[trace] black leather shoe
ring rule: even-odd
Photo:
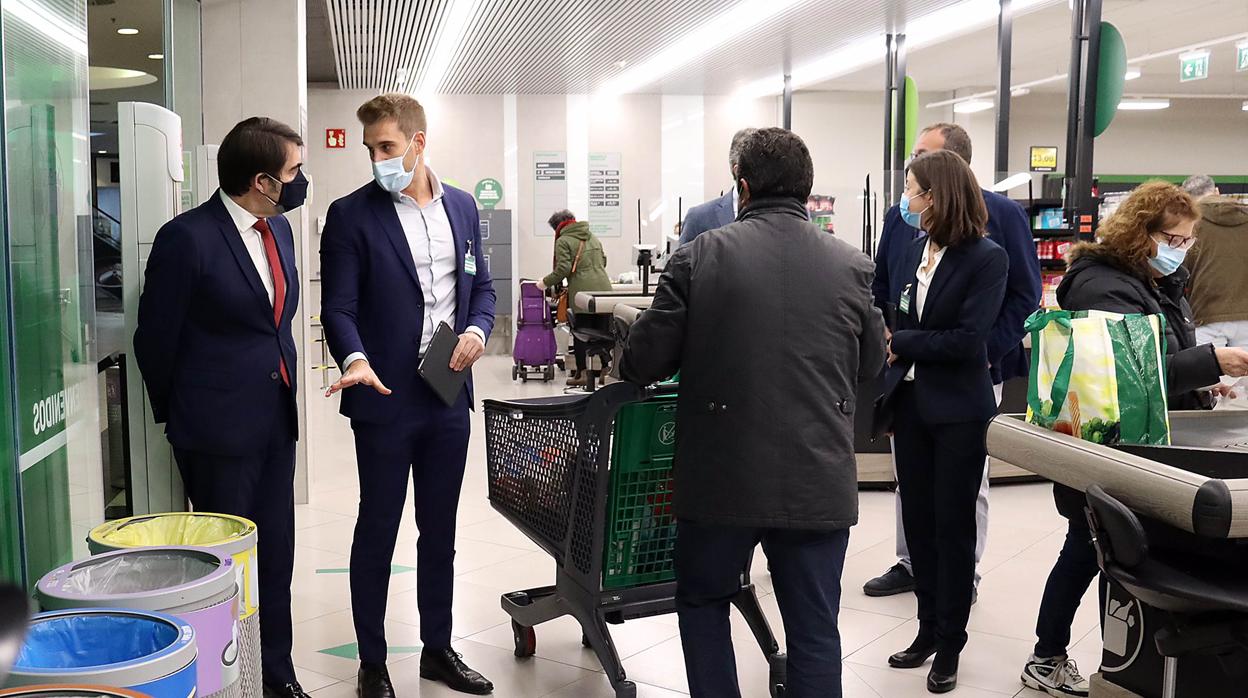
[[[916,668],[921,666],[937,652],[936,642],[917,639],[907,649],[892,655],[888,659],[889,666],[896,668]]]
[[[463,663],[462,656],[450,648],[439,650],[424,649],[420,658],[420,678],[443,683],[454,691],[474,695],[488,695],[493,693],[493,684],[487,680],[479,673],[471,669]]]
[[[929,672],[927,679],[927,689],[930,693],[939,694],[947,693],[953,691],[957,686],[957,673],[949,674],[941,674],[934,669]]]
[[[281,685],[273,685],[265,683],[263,687],[264,698],[310,698],[297,682],[293,682]]]
[[[915,580],[909,571],[899,563],[892,567],[882,575],[870,580],[864,584],[863,591],[868,597],[883,597],[915,591]]]
[[[385,664],[376,664],[362,663],[357,675],[357,698],[395,698],[394,689]]]

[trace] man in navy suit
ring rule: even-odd
[[[1042,291],[1040,269],[1029,219],[1019,204],[999,194],[984,190],[983,195],[988,213],[988,238],[1007,251],[1009,268],[1005,300],[988,338],[987,346],[992,378],[999,403],[1003,383],[1013,378],[1028,375],[1029,369],[1022,343],[1025,321],[1040,305]],[[887,318],[891,312],[885,306],[889,299],[898,297],[902,286],[914,270],[905,268],[907,255],[913,243],[923,232],[904,221],[897,205],[887,211],[877,253],[873,295]],[[867,582],[863,591],[869,596],[885,596],[912,591],[915,587],[902,522],[901,499],[899,493],[896,500],[896,527],[898,562],[882,575]],[[924,129],[915,145],[913,156],[936,150],[950,150],[970,164],[972,152],[971,140],[963,128],[955,124],[937,123]],[[982,556],[986,543],[988,516],[988,467],[986,463],[977,505],[977,531],[976,562]]]
[[[353,614],[361,663],[357,686],[361,698],[389,698],[395,694],[385,666],[387,646],[383,627],[393,552],[410,478],[414,482],[416,521],[419,530],[417,588],[422,644],[420,676],[476,696],[493,692],[492,684],[465,665],[451,646],[456,514],[467,456],[472,388],[471,380],[452,405],[445,405],[416,371],[439,325],[445,321],[459,337],[450,368],[466,372],[482,354],[493,323],[496,297],[482,252],[477,205],[470,194],[442,183],[426,163],[426,116],[419,102],[404,94],[385,94],[368,101],[358,111],[375,180],[331,204],[322,240],[322,318],[330,351],[345,373],[328,393],[343,391],[341,412],[350,419],[355,438],[361,500],[350,561]]]
[[[757,129],[746,128],[739,131],[734,135],[730,145],[729,157],[730,169],[733,176],[734,185],[729,188],[729,192],[717,198],[693,207],[689,210],[681,227],[679,246],[691,242],[704,232],[722,227],[735,221],[738,213],[738,196],[736,183],[742,143]]]
[[[303,204],[308,184],[301,170],[302,139],[285,124],[255,116],[234,126],[217,151],[220,189],[202,205],[171,220],[158,231],[147,265],[134,342],[136,359],[146,385],[156,422],[164,424],[190,501],[196,510],[243,516],[257,523],[259,538],[259,593],[264,605],[260,617],[265,696],[304,698],[291,661],[292,638],[290,592],[294,558],[294,477],[297,430],[296,384],[298,364],[291,326],[300,297],[291,226],[281,214]]]

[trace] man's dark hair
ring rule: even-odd
[[[566,221],[576,221],[575,217],[573,213],[566,209],[555,212],[555,213],[550,216],[548,223],[553,230],[557,230],[560,224]]]
[[[749,186],[750,199],[785,197],[798,199],[804,204],[810,194],[813,184],[813,162],[809,151],[802,139],[792,132],[785,129],[775,127],[760,129],[748,135],[741,146],[737,180],[744,179]]]
[[[266,117],[251,117],[237,124],[222,140],[217,155],[219,185],[226,194],[240,197],[249,190],[252,178],[259,173],[266,173],[278,179],[286,165],[287,155],[286,143],[302,146],[303,142],[299,135],[287,125]]]
[[[747,127],[736,132],[733,137],[730,144],[729,156],[730,168],[736,168],[739,164],[741,148],[746,139],[758,130],[752,127]]]
[[[972,159],[972,144],[969,135],[962,126],[955,124],[942,122],[931,125],[922,130],[921,135],[933,131],[939,131],[945,142],[943,148],[957,154],[969,165]]]
[[[931,240],[941,247],[956,247],[968,241],[985,237],[988,215],[981,188],[968,164],[954,151],[943,149],[922,154],[912,162],[909,169],[921,189],[931,195],[931,210],[924,215],[925,228]]]

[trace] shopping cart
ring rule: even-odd
[[[675,385],[645,390],[628,383],[614,383],[590,395],[572,395],[510,401],[488,400],[484,402],[490,499],[492,506],[556,560],[555,585],[503,594],[502,607],[512,619],[516,657],[531,657],[537,652],[535,626],[569,614],[581,624],[584,645],[595,651],[618,698],[635,697],[636,685],[628,681],[607,625],[675,611],[672,555],[676,528],[671,506],[672,479],[671,466],[675,440]],[[771,695],[783,695],[785,658],[760,607],[746,566],[735,602],[770,664]]]

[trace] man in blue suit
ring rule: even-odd
[[[291,325],[300,295],[291,226],[281,214],[303,204],[308,183],[301,171],[301,139],[291,128],[270,119],[255,116],[234,126],[217,151],[220,188],[206,203],[169,221],[158,231],[148,260],[134,339],[135,356],[146,386],[156,423],[164,423],[189,499],[196,510],[240,515],[257,523],[259,536],[259,593],[264,605],[260,616],[264,695],[285,698],[304,698],[291,661],[292,634],[290,604],[294,553],[294,494],[297,358]]]
[[[717,198],[693,207],[688,211],[681,227],[679,246],[691,242],[704,232],[722,227],[735,221],[738,213],[738,195],[735,183],[739,164],[741,147],[747,138],[758,129],[746,128],[735,133],[730,145],[729,162],[734,184],[727,193]]]
[[[473,399],[471,379],[452,405],[446,406],[416,371],[439,325],[445,321],[460,336],[450,364],[455,371],[467,371],[482,354],[493,324],[496,296],[482,253],[477,205],[471,195],[441,182],[425,162],[426,120],[423,106],[405,94],[385,94],[368,101],[358,111],[375,180],[330,205],[322,240],[322,318],[330,350],[345,372],[328,394],[343,391],[341,412],[352,421],[360,482],[360,506],[350,558],[352,607],[361,663],[357,685],[360,698],[390,698],[395,694],[386,668],[387,646],[383,627],[393,552],[410,479],[414,481],[418,543],[418,602],[423,648],[420,660],[420,677],[441,682],[456,691],[479,695],[492,693],[492,683],[466,666],[451,645],[456,515],[469,442],[469,412]]]
[[[989,217],[987,227],[989,238],[1008,252],[1009,268],[1005,300],[988,338],[987,349],[998,404],[1001,398],[1002,383],[1015,377],[1028,375],[1029,369],[1022,343],[1025,319],[1039,307],[1042,292],[1040,268],[1029,218],[1019,204],[999,194],[985,190],[983,194]],[[873,293],[878,307],[889,317],[888,299],[898,297],[905,280],[913,276],[913,269],[904,269],[912,242],[924,233],[905,221],[897,205],[887,211],[877,253]],[[902,523],[901,500],[899,494],[896,501],[898,563],[863,586],[867,596],[886,596],[912,591],[915,587]],[[938,123],[924,129],[916,142],[913,157],[934,150],[952,150],[970,164],[972,152],[971,140],[965,130],[956,124]],[[977,505],[977,531],[976,562],[981,558],[986,544],[988,513],[988,467],[986,462]]]

